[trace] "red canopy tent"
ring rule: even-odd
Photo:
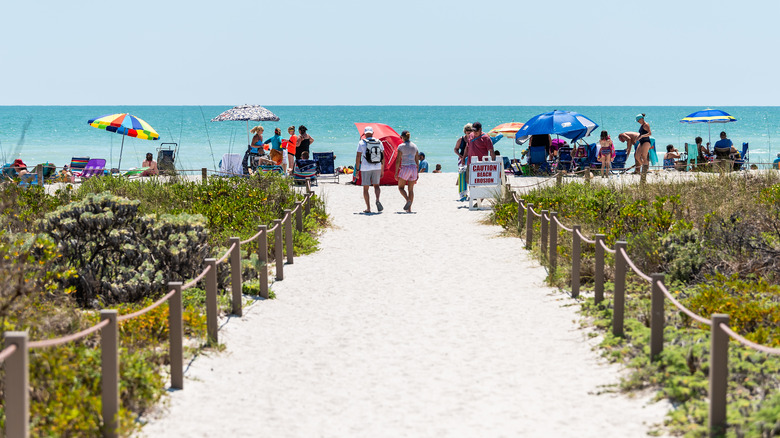
[[[380,182],[381,185],[397,185],[398,181],[395,177],[395,167],[397,155],[397,147],[404,142],[397,132],[387,125],[379,123],[355,123],[362,139],[365,126],[372,126],[375,138],[383,142],[385,163],[384,166],[384,172]],[[356,172],[355,184],[359,185],[361,184],[359,172]]]

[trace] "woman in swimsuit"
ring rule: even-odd
[[[254,135],[249,145],[262,148],[263,144],[263,136],[264,128],[260,125],[253,127],[249,132],[254,134]]]
[[[315,141],[311,136],[307,134],[307,128],[303,125],[301,125],[298,130],[299,130],[299,134],[298,143],[295,154],[296,159],[301,159],[301,153],[305,151],[309,153],[310,145]]]
[[[289,126],[288,129],[288,133],[290,136],[287,142],[288,163],[288,167],[291,171],[294,169],[294,165],[296,150],[296,146],[299,138],[295,134],[295,126]]]
[[[636,151],[637,163],[641,172],[646,172],[649,168],[649,160],[648,156],[651,146],[650,137],[652,133],[649,125],[645,120],[645,114],[643,113],[636,116],[636,121],[640,123],[639,136],[637,141],[638,145]]]

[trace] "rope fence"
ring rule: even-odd
[[[557,268],[558,228],[572,234],[571,284],[572,298],[578,298],[580,286],[580,270],[582,255],[582,243],[595,245],[594,300],[598,305],[604,298],[605,253],[614,255],[614,277],[612,332],[615,336],[624,336],[624,327],[626,276],[629,268],[642,279],[649,283],[651,295],[650,342],[650,360],[657,360],[663,349],[663,338],[665,319],[664,303],[667,299],[681,312],[697,322],[711,327],[711,359],[709,405],[709,425],[712,437],[727,427],[726,416],[728,381],[728,340],[732,339],[748,348],[768,354],[780,355],[780,349],[761,345],[746,339],[735,332],[728,325],[729,315],[715,314],[709,319],[697,314],[684,306],[674,298],[664,284],[664,274],[656,273],[649,275],[641,271],[627,253],[627,241],[617,241],[614,248],[607,246],[605,234],[597,234],[592,241],[583,235],[579,224],[568,228],[559,220],[555,211],[542,210],[541,214],[534,212],[532,203],[527,203],[512,190],[511,198],[518,207],[518,228],[522,228],[523,217],[525,221],[525,248],[531,249],[534,238],[534,217],[540,218],[540,231],[539,244],[543,264],[547,264],[551,276],[555,274]]]
[[[101,322],[79,332],[58,338],[29,342],[27,332],[5,332],[5,347],[0,353],[0,363],[4,364],[6,372],[4,376],[5,436],[27,438],[30,432],[29,397],[29,350],[67,344],[97,332],[101,333],[101,370],[103,437],[117,437],[119,432],[117,421],[119,410],[119,357],[118,324],[140,316],[168,302],[170,374],[172,389],[183,389],[184,378],[183,343],[184,337],[182,291],[195,286],[205,278],[207,334],[209,345],[218,344],[217,265],[230,259],[232,302],[231,314],[242,316],[243,282],[241,268],[241,245],[258,241],[257,255],[260,262],[260,296],[267,299],[269,295],[268,284],[268,233],[274,233],[275,243],[273,251],[276,261],[276,281],[283,280],[283,242],[287,245],[287,264],[294,264],[294,233],[292,219],[296,218],[295,231],[303,232],[303,215],[309,215],[314,194],[308,181],[303,201],[295,201],[295,208],[285,210],[282,219],[274,219],[274,226],[260,225],[256,234],[243,242],[237,237],[230,237],[227,252],[219,259],[205,258],[203,270],[194,278],[184,285],[180,282],[168,282],[169,292],[150,305],[136,312],[120,316],[114,309],[104,309],[100,311]]]

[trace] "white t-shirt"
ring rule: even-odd
[[[382,163],[371,163],[366,160],[366,154],[367,146],[365,140],[361,140],[358,144],[357,152],[361,154],[361,158],[360,171],[382,170]],[[384,145],[380,142],[380,146],[384,153]]]
[[[416,163],[415,158],[419,151],[417,147],[412,141],[407,143],[405,142],[398,146],[398,150],[401,154],[402,160],[401,165],[415,165]]]

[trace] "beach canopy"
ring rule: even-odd
[[[128,136],[146,140],[159,140],[159,135],[148,123],[141,119],[132,115],[124,113],[101,116],[87,121],[90,126],[119,134],[122,134],[122,143],[118,168],[121,169],[121,162],[123,150],[124,138]]]
[[[395,167],[397,155],[397,147],[404,142],[398,133],[388,125],[379,123],[355,123],[362,139],[364,130],[366,126],[371,126],[374,134],[374,138],[378,139],[383,142],[385,163],[383,175],[380,180],[380,185],[397,185],[398,181],[395,177]],[[360,173],[356,171],[356,184],[361,185]]]
[[[737,119],[724,111],[715,109],[706,109],[692,113],[680,120],[681,123],[708,123],[708,141],[711,142],[710,124],[715,123],[728,123],[737,121]]]
[[[574,112],[554,110],[554,111],[545,113],[534,116],[525,123],[515,135],[515,143],[520,144],[525,142],[533,135],[544,135],[551,134],[560,135],[571,140],[572,143],[582,138],[590,135],[598,126],[595,122],[581,114]]]

